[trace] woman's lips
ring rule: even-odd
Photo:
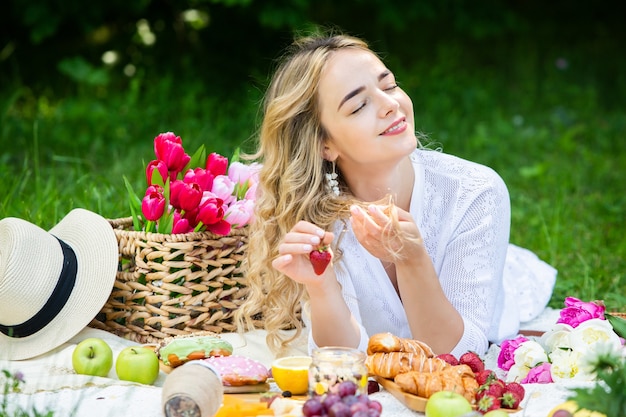
[[[401,118],[390,126],[383,132],[379,135],[393,135],[401,133],[405,131],[407,127],[406,118]]]

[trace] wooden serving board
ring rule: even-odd
[[[402,390],[393,380],[388,379],[378,376],[374,376],[375,380],[381,385],[406,407],[412,410],[424,413],[427,400],[427,398],[418,396],[415,395]],[[516,409],[502,409],[508,413],[516,413],[522,409],[518,408]]]
[[[383,386],[383,388],[389,392],[405,406],[410,409],[416,411],[420,412],[424,412],[427,399],[423,397],[417,396],[404,391],[392,380],[388,379],[378,376],[374,377],[378,383]]]

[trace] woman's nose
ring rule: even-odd
[[[380,108],[379,113],[380,117],[385,117],[391,113],[396,112],[400,106],[398,101],[393,97],[386,92],[382,90],[379,95],[380,99]]]

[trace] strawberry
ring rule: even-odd
[[[525,391],[524,387],[520,384],[515,382],[511,382],[506,384],[502,395],[501,401],[504,408],[514,409],[518,408],[520,403],[523,399],[525,395]]]
[[[516,382],[510,382],[505,385],[505,391],[511,392],[513,393],[517,393],[519,397],[524,398],[525,394],[525,388],[520,384]]]
[[[505,391],[505,387],[504,383],[501,383],[497,380],[491,383],[482,385],[478,388],[476,395],[477,400],[485,396],[492,396],[499,399],[501,398]]]
[[[494,371],[487,369],[482,370],[484,371],[480,371],[476,373],[475,374],[475,378],[478,383],[479,387],[481,385],[489,384],[494,381],[498,379]]]
[[[329,264],[331,260],[331,254],[328,250],[327,246],[322,246],[310,252],[309,257],[315,273],[318,275],[321,275]]]
[[[518,408],[520,403],[521,403],[521,398],[520,398],[515,394],[511,392],[505,392],[501,398],[501,403],[503,408],[510,409],[516,409]]]
[[[485,369],[484,363],[482,359],[474,352],[469,351],[463,354],[459,359],[460,364],[464,364],[469,366],[475,374]]]
[[[483,414],[487,413],[489,411],[499,409],[501,408],[501,402],[499,398],[489,395],[485,395],[478,400],[477,405],[477,410]]]
[[[443,360],[449,364],[453,366],[459,365],[459,362],[457,358],[453,355],[449,353],[443,353],[445,354],[441,354],[437,355],[437,358],[439,358]]]

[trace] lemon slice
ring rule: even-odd
[[[299,395],[306,394],[308,390],[308,372],[312,359],[310,356],[289,356],[277,359],[272,364],[272,374],[274,381],[282,391],[288,391],[295,395]]]

